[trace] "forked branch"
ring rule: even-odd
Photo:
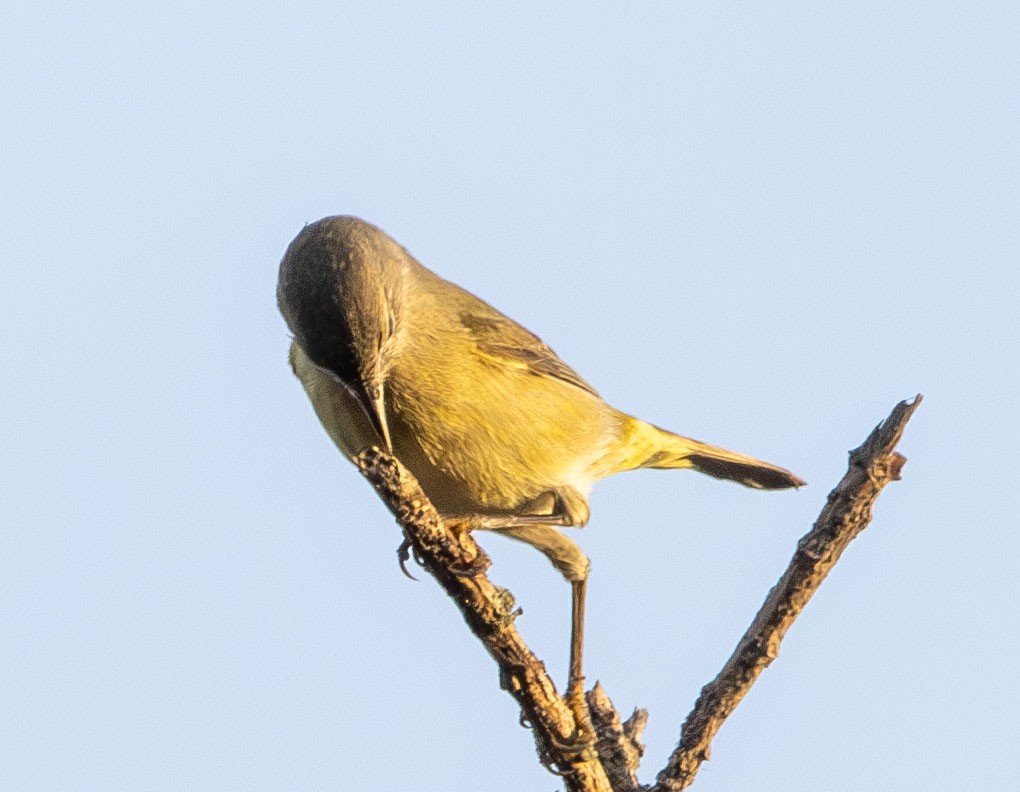
[[[874,502],[886,484],[897,479],[906,460],[894,450],[908,421],[921,400],[920,394],[911,402],[901,402],[850,457],[849,470],[833,491],[813,528],[801,539],[789,565],[718,676],[705,686],[683,725],[680,742],[651,788],[640,786],[635,773],[644,747],[639,744],[647,713],[640,709],[624,723],[599,684],[586,694],[595,734],[579,725],[541,663],[524,643],[514,625],[516,613],[511,593],[490,583],[484,571],[488,561],[468,533],[455,534],[440,518],[412,475],[394,458],[373,447],[354,460],[396,516],[415,555],[458,605],[469,626],[499,665],[501,682],[522,707],[522,722],[532,725],[541,762],[563,776],[568,792],[676,792],[687,788],[708,756],[710,744],[719,729],[762,672],[775,658],[785,634],[850,542],[870,523]]]

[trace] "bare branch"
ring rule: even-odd
[[[920,393],[912,402],[899,402],[888,418],[874,430],[861,447],[851,452],[848,472],[829,496],[821,514],[811,531],[802,538],[787,570],[773,589],[734,652],[716,678],[705,686],[682,728],[680,742],[659,776],[652,792],[674,792],[685,789],[691,784],[702,763],[709,758],[709,747],[716,733],[762,672],[776,658],[783,637],[848,545],[870,523],[873,504],[886,484],[899,478],[905,458],[894,451],[907,422],[921,401]]]
[[[586,698],[598,739],[596,748],[614,792],[639,792],[642,788],[637,779],[637,770],[645,748],[640,739],[647,721],[647,710],[637,709],[627,721],[622,723],[619,715],[600,683],[596,683],[593,689],[586,694]]]
[[[494,586],[484,573],[489,562],[468,532],[455,536],[440,518],[414,478],[395,458],[376,448],[370,448],[359,455],[354,461],[395,515],[416,556],[458,606],[469,626],[499,666],[502,685],[518,702],[522,709],[521,722],[532,725],[541,762],[562,776],[569,792],[614,792],[595,751],[594,736],[577,727],[572,712],[558,693],[544,666],[524,643],[514,625],[516,614],[513,597],[507,590]]]

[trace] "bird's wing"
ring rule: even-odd
[[[537,376],[554,378],[574,386],[600,398],[595,389],[559,358],[552,349],[539,338],[523,327],[484,303],[477,308],[463,310],[459,315],[460,322],[468,331],[474,340],[478,353],[493,364],[525,370]]]

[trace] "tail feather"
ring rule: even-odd
[[[762,489],[783,489],[802,486],[807,483],[786,469],[748,457],[734,461],[726,451],[726,457],[717,454],[703,453],[692,453],[688,458],[694,469],[716,478],[735,481],[750,487]]]
[[[650,453],[642,461],[638,460],[632,467],[661,469],[678,468],[691,468],[716,478],[734,481],[749,487],[763,489],[781,489],[804,486],[806,482],[784,468],[735,452],[672,433],[636,420],[636,434],[640,436],[639,445],[647,445]]]

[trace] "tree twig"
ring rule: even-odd
[[[597,682],[593,689],[585,695],[597,736],[596,749],[614,792],[640,792],[643,788],[638,781],[637,772],[645,747],[640,741],[648,717],[647,710],[637,708],[627,722],[622,722],[619,714],[603,689],[601,683]]]
[[[659,774],[652,792],[674,792],[685,789],[690,785],[703,762],[709,758],[709,747],[716,733],[762,672],[776,658],[783,637],[848,545],[870,523],[873,504],[886,484],[897,479],[906,459],[894,450],[909,419],[921,401],[920,393],[912,402],[900,402],[885,421],[879,424],[861,446],[850,453],[849,470],[831,494],[812,530],[801,539],[787,570],[770,592],[754,620],[717,677],[703,688],[694,708],[683,724],[680,741],[665,767]]]

